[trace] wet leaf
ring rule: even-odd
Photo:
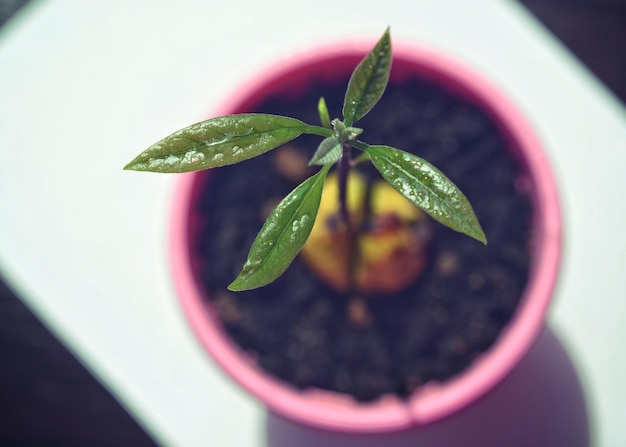
[[[309,165],[325,165],[334,163],[340,159],[342,155],[342,142],[335,136],[326,138],[321,142],[313,156],[309,162]]]
[[[306,180],[298,186],[276,207],[263,226],[256,238],[251,248],[247,259],[239,276],[227,287],[233,291],[247,290],[261,287],[270,283],[280,276],[289,266],[302,248],[310,233],[316,218],[320,203],[325,177],[331,165],[326,165],[315,175]]]
[[[370,52],[359,64],[354,71],[350,79],[343,106],[343,114],[346,126],[350,126],[369,112],[378,101],[386,88],[391,67],[392,55],[390,32],[388,28],[382,37]]]
[[[427,161],[409,153],[386,146],[370,146],[365,149],[369,154],[374,165],[386,180],[398,191],[415,205],[423,210],[436,220],[456,231],[466,234],[486,244],[486,237],[469,202],[459,188],[440,171]]]
[[[210,119],[190,126],[178,131],[156,143],[142,153],[124,168],[128,170],[174,173],[187,172],[222,166],[239,162],[257,156],[277,147],[297,137],[306,131],[308,126],[302,122],[292,118],[263,114],[237,114]]]

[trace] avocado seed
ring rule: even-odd
[[[426,249],[431,237],[430,223],[425,214],[384,181],[377,181],[371,185],[371,192],[367,194],[367,183],[363,176],[353,170],[348,178],[347,199],[348,210],[355,233],[352,237],[355,252],[351,253],[351,243],[345,223],[341,219],[338,200],[338,177],[334,174],[329,175],[326,181],[317,218],[311,233],[302,251],[303,257],[312,270],[324,281],[339,292],[346,292],[352,287],[362,294],[371,295],[395,292],[403,289],[415,280],[426,266]],[[369,198],[369,206],[364,202]]]

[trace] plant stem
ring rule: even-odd
[[[354,292],[356,288],[355,273],[356,262],[358,255],[357,232],[350,217],[348,205],[348,179],[350,170],[353,166],[353,162],[351,156],[351,151],[352,147],[350,143],[344,143],[343,148],[342,157],[339,164],[339,192],[340,214],[345,226],[346,236],[348,247],[348,263],[346,270],[348,277],[348,293]]]
[[[334,135],[335,135],[334,130],[323,127],[314,125],[306,125],[304,132],[309,134],[316,135],[324,137],[330,137]]]
[[[341,216],[348,232],[350,232],[351,228],[347,199],[348,176],[351,166],[351,145],[344,142],[342,156],[340,160],[338,177],[339,175],[339,199]]]

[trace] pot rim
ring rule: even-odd
[[[350,397],[322,390],[300,391],[292,388],[263,371],[242,353],[221,328],[193,274],[192,260],[188,250],[190,227],[188,218],[199,178],[197,173],[181,174],[175,189],[170,226],[170,259],[174,284],[184,311],[197,337],[219,365],[237,382],[274,411],[292,420],[319,428],[349,432],[371,433],[403,429],[429,423],[450,415],[467,406],[496,386],[520,361],[535,341],[545,323],[547,309],[556,283],[561,258],[562,242],[562,224],[560,207],[555,180],[540,141],[530,124],[510,99],[487,79],[464,64],[435,50],[414,44],[394,42],[394,68],[398,61],[436,78],[473,97],[498,121],[520,153],[533,186],[534,215],[532,249],[533,255],[529,280],[515,314],[494,345],[461,374],[441,384],[426,384],[405,401],[395,397],[384,397],[374,403],[360,404]],[[323,46],[304,52],[298,52],[258,73],[230,96],[215,112],[213,116],[233,113],[290,73],[301,73],[313,66],[343,57],[360,58],[371,49],[371,42],[349,42],[339,45]]]

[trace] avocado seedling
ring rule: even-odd
[[[375,46],[356,67],[349,81],[343,105],[342,118],[330,119],[325,100],[321,97],[318,107],[321,125],[309,124],[290,117],[258,113],[246,113],[218,117],[197,123],[178,131],[149,147],[126,166],[127,170],[179,173],[215,168],[240,162],[270,151],[304,134],[318,135],[323,138],[308,164],[321,167],[318,172],[305,180],[286,196],[270,214],[253,243],[241,272],[228,287],[233,291],[253,289],[269,284],[281,275],[304,247],[304,256],[315,271],[338,290],[383,291],[399,287],[423,268],[423,250],[428,238],[428,230],[424,223],[424,213],[448,227],[486,244],[486,237],[468,200],[455,184],[429,162],[413,154],[386,145],[370,145],[358,139],[363,130],[354,125],[375,106],[386,89],[391,69],[392,53],[390,33],[388,28]],[[371,163],[381,175],[383,181],[365,186],[357,173],[360,163]],[[334,195],[339,210],[333,210],[325,196]],[[393,261],[392,252],[401,254]],[[385,280],[391,276],[395,278],[390,284]],[[386,271],[381,263],[391,266]]]

